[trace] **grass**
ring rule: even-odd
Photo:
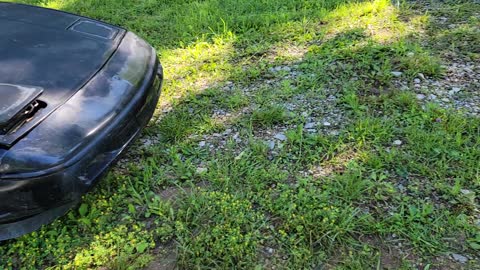
[[[0,269],[140,269],[151,264],[155,267],[173,253],[179,268],[301,269],[479,269],[480,229],[478,225],[480,182],[480,119],[432,103],[420,104],[413,91],[397,89],[393,72],[401,72],[401,79],[410,82],[420,73],[430,78],[443,78],[445,64],[451,61],[452,53],[466,61],[478,61],[478,17],[480,6],[472,1],[412,2],[326,0],[204,1],[25,0],[17,1],[70,11],[124,26],[148,40],[158,51],[166,72],[164,89],[155,119],[143,132],[152,144],[135,143],[127,156],[76,209],[38,231],[0,245]],[[451,252],[470,257],[469,263],[462,265],[448,258]],[[459,24],[457,28],[445,28],[438,20],[441,16]],[[314,133],[303,128],[312,118],[317,120]],[[284,141],[273,138],[279,131],[285,136]],[[428,3],[435,8],[427,13],[422,10]],[[329,117],[340,117],[334,123]]]

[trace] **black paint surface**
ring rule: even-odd
[[[34,230],[68,210],[95,183],[148,122],[154,111],[159,98],[162,79],[162,72],[154,49],[144,41],[133,34],[117,27],[62,12],[15,4],[0,3],[0,84],[33,86],[44,91],[38,96],[25,98],[22,104],[35,100],[45,104],[22,125],[0,136],[0,241],[16,237]],[[0,92],[0,100],[7,100],[7,95]],[[0,117],[5,122],[10,121],[6,114]]]

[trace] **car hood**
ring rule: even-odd
[[[124,35],[124,30],[107,24],[67,13],[25,5],[6,3],[0,3],[0,84],[19,87],[8,87],[13,91],[17,89],[41,89],[38,95],[29,95],[30,100],[20,93],[8,95],[10,99],[16,96],[24,100],[17,100],[16,103],[41,102],[39,110],[20,126],[7,132],[0,133],[0,146],[7,147],[11,146],[76,93],[80,89],[97,73],[113,54]],[[13,110],[0,110],[0,117],[4,122],[13,121],[14,117],[5,113],[11,114]],[[10,104],[2,104],[6,107]]]

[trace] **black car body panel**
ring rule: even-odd
[[[62,12],[18,4],[0,3],[0,83],[36,86],[45,89],[41,100],[49,105],[40,111],[34,119],[15,133],[0,135],[0,145],[10,146],[37,124],[71,97],[99,71],[117,48],[125,33],[125,30],[106,24]],[[97,27],[99,33],[109,28],[114,35],[109,39],[92,34],[93,30],[80,26],[88,22]]]
[[[7,100],[4,94],[16,87],[30,93],[22,95],[18,93],[7,96],[11,99],[17,95],[16,106],[0,101],[0,240],[13,238],[36,229],[69,209],[100,177],[147,123],[152,116],[159,98],[162,79],[162,71],[154,49],[136,35],[114,26],[63,12],[17,4],[0,3],[0,96],[0,100]],[[2,104],[13,108],[3,109]]]

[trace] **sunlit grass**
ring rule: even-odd
[[[211,41],[199,41],[184,48],[169,50],[161,50],[161,57],[165,72],[166,83],[163,93],[164,100],[169,100],[173,97],[177,98],[181,97],[187,93],[197,93],[208,88],[213,87],[219,83],[224,81],[228,78],[233,67],[231,61],[234,54],[233,44],[235,40],[233,33],[225,33],[224,35],[218,36]]]
[[[325,21],[329,22],[326,31],[326,36],[332,36],[346,31],[360,28],[365,29],[365,33],[374,40],[381,43],[398,41],[408,35],[422,31],[425,24],[426,17],[418,15],[405,21],[399,18],[399,9],[394,5],[392,1],[386,0],[377,0],[360,3],[346,4],[341,6],[333,12],[326,16]]]

